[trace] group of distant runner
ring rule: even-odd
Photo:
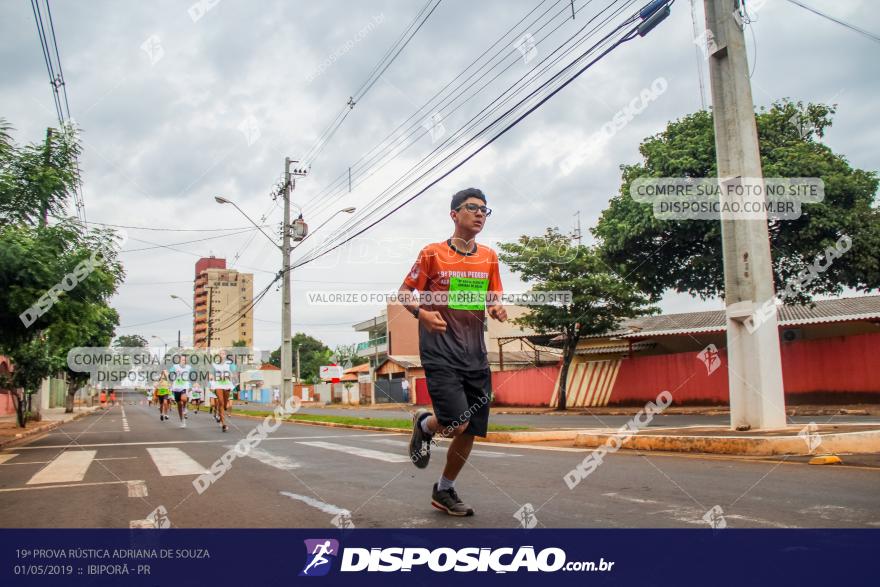
[[[161,422],[169,420],[170,405],[172,398],[177,407],[177,413],[181,429],[185,428],[189,413],[188,404],[195,406],[195,413],[199,413],[202,404],[206,398],[209,406],[209,412],[220,425],[223,432],[228,431],[227,417],[231,412],[231,398],[237,376],[237,367],[232,359],[228,357],[226,351],[222,350],[219,353],[219,361],[212,364],[211,371],[208,375],[208,386],[204,390],[194,375],[193,367],[189,365],[186,355],[180,355],[171,369],[163,370],[149,399],[151,404],[154,400],[158,405]]]

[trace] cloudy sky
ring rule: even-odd
[[[160,336],[171,343],[182,329],[184,343],[191,341],[191,321],[185,307],[170,294],[190,300],[195,260],[211,254],[226,258],[232,267],[255,274],[255,292],[268,285],[281,263],[278,251],[230,206],[214,204],[214,195],[225,195],[257,220],[264,214],[273,234],[283,211],[269,196],[283,169],[284,156],[302,159],[424,5],[423,1],[300,2],[225,0],[146,2],[55,2],[51,4],[73,118],[83,130],[84,193],[89,221],[132,226],[123,256],[128,278],[113,303],[121,311],[121,332]],[[319,307],[306,304],[307,291],[396,288],[423,244],[449,237],[448,201],[453,192],[468,186],[482,187],[495,211],[481,237],[490,244],[544,231],[549,225],[570,231],[579,211],[585,237],[620,182],[619,165],[638,161],[638,142],[702,106],[691,5],[683,0],[674,4],[671,16],[649,35],[621,46],[477,157],[357,240],[294,272],[294,329],[305,331],[332,345],[364,340],[350,325],[373,316],[381,307]],[[574,1],[579,14],[572,20],[568,1],[547,0],[517,28],[512,28],[538,5],[538,0],[443,0],[415,37],[358,103],[312,165],[310,176],[299,180],[293,197],[314,229],[343,206],[358,206],[360,211],[520,77],[534,71],[553,51],[612,1]],[[857,167],[877,171],[880,151],[874,130],[880,79],[880,44],[782,0],[767,1],[745,34],[753,68],[753,96],[759,107],[781,98],[838,103],[839,109],[825,143]],[[13,125],[18,142],[41,141],[47,126],[57,124],[30,3],[20,0],[2,5],[0,115]],[[416,132],[396,159],[367,178],[354,172],[355,188],[321,194],[324,188],[415,113]],[[805,1],[809,4],[875,33],[880,32],[876,3],[867,0]],[[611,139],[596,145],[594,133],[659,77],[667,87]],[[449,96],[448,105],[417,111],[498,40],[500,68],[478,74]],[[274,287],[255,310],[255,346],[274,349],[279,343],[280,295]],[[668,295],[661,307],[670,312],[722,307],[718,300],[700,302],[681,295]],[[294,255],[295,261],[346,221],[338,214]],[[566,174],[560,170],[565,157],[587,145],[584,159]],[[506,270],[502,276],[508,290],[523,288]],[[159,244],[174,246],[135,251]],[[704,16],[697,6],[700,32]]]

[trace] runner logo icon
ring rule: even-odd
[[[331,539],[304,539],[307,554],[307,558],[305,566],[299,576],[322,576],[327,575],[332,565],[332,561],[336,558],[339,552],[339,544],[337,540]]]

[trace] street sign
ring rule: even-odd
[[[342,367],[338,365],[330,365],[326,366],[319,366],[319,377],[323,380],[341,379],[343,374]]]

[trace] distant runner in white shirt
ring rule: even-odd
[[[213,377],[211,383],[212,389],[217,396],[216,404],[219,417],[223,432],[227,432],[228,428],[226,422],[226,413],[228,410],[229,398],[234,387],[234,379],[236,375],[237,368],[233,360],[227,357],[227,352],[221,348],[218,357],[213,364]]]
[[[188,400],[187,393],[189,392],[191,385],[192,367],[188,364],[186,355],[180,354],[178,363],[171,367],[169,372],[172,381],[171,388],[177,407],[181,428],[186,428],[186,404]]]
[[[196,406],[196,413],[200,412],[200,406],[202,403],[202,389],[199,382],[193,383],[190,395],[190,402]]]

